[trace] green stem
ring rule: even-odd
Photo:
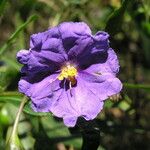
[[[137,84],[127,83],[123,83],[123,85],[127,88],[137,89],[141,89],[150,90],[150,85],[146,84],[148,85],[142,84]]]
[[[27,101],[27,99],[24,95],[24,98],[23,98],[18,111],[16,117],[13,127],[11,136],[12,138],[15,137],[15,136],[17,132],[18,125],[21,113],[22,113],[23,109],[24,106]]]
[[[82,148],[80,149],[85,150],[97,150],[100,143],[100,131],[99,127],[96,122],[96,120],[86,121],[85,119],[81,118],[79,118],[77,124],[81,131],[83,141],[82,146]]]

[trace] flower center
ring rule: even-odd
[[[69,80],[71,82],[71,86],[72,85],[76,84],[76,80],[75,77],[77,74],[77,70],[74,66],[68,65],[64,67],[63,67],[60,74],[59,73],[58,79],[61,80],[65,79],[65,78]]]

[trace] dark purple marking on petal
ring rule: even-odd
[[[79,46],[83,46],[80,43],[79,39],[83,37],[85,39],[86,36],[87,38],[87,35],[91,34],[91,30],[90,29],[85,23],[81,22],[75,22],[77,23],[71,22],[65,22],[61,24],[58,27],[58,28],[60,32],[62,41],[64,48],[67,51],[65,52],[69,52],[71,48],[72,48],[77,45],[79,45],[78,49],[79,48],[81,47]],[[77,49],[76,49],[77,51],[79,50]]]
[[[116,74],[119,72],[119,64],[117,56],[113,49],[109,48],[108,52],[108,56],[106,60],[106,61],[96,64],[93,64],[86,69],[85,70],[86,72],[93,73],[97,73],[101,74],[106,73],[111,73],[115,75]]]

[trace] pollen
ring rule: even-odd
[[[77,76],[77,70],[74,66],[68,65],[64,67],[63,67],[59,76],[58,77],[59,80],[62,80],[66,78],[67,79],[72,83],[76,82],[75,81],[75,76]]]

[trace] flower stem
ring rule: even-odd
[[[100,143],[100,130],[98,126],[97,125],[95,120],[87,121],[85,119],[81,118],[78,121],[78,125],[81,130],[81,132],[83,140],[82,146],[82,150],[97,150]]]
[[[27,98],[24,96],[21,103],[17,113],[15,121],[13,127],[11,136],[12,138],[15,137],[16,133],[17,133],[17,129],[20,117],[21,113],[22,113],[23,109],[24,106],[27,101]]]

